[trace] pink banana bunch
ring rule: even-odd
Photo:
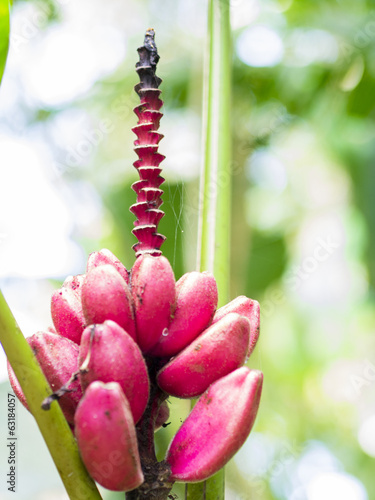
[[[52,293],[51,314],[54,327],[45,332],[40,332],[27,339],[54,393],[41,404],[47,410],[53,400],[57,400],[76,438],[83,462],[92,478],[106,488],[116,491],[137,491],[140,495],[129,498],[148,498],[152,489],[154,498],[167,498],[174,481],[191,482],[203,481],[221,469],[240,448],[251,431],[258,409],[262,389],[263,373],[244,366],[255,347],[259,336],[259,305],[257,301],[241,296],[217,310],[218,292],[214,276],[208,272],[188,272],[177,281],[168,259],[161,255],[160,247],[165,238],[156,231],[162,215],[160,164],[164,157],[157,152],[161,136],[157,131],[161,117],[160,80],[154,73],[158,59],[153,30],[146,32],[145,45],[139,49],[140,61],[136,66],[141,81],[135,88],[142,102],[135,110],[138,117],[135,146],[139,158],[134,165],[141,179],[132,185],[138,200],[130,209],[137,217],[134,232],[139,241],[134,247],[137,259],[130,271],[107,249],[89,255],[85,274],[67,278],[61,288]],[[161,462],[157,461],[154,448],[154,432],[167,425],[169,417],[168,399],[170,395],[179,398],[199,398],[190,414],[171,441],[165,459]],[[12,369],[8,364],[10,381],[16,394],[27,408],[27,403]]]
[[[89,255],[86,274],[66,279],[61,288],[53,293],[51,303],[54,332],[40,332],[27,339],[53,390],[65,388],[59,402],[68,422],[73,428],[83,460],[91,476],[106,488],[118,491],[127,491],[142,485],[145,479],[142,467],[142,436],[137,436],[137,432],[147,434],[144,427],[159,428],[170,418],[166,400],[169,395],[181,398],[201,397],[171,443],[165,460],[170,469],[168,481],[203,481],[225,465],[247,438],[256,416],[262,387],[262,373],[243,366],[256,345],[259,334],[259,303],[245,297],[239,297],[216,311],[218,296],[216,282],[211,273],[188,272],[176,282],[172,268],[165,257],[143,254],[137,258],[130,273],[108,249]],[[28,405],[12,370],[9,365],[10,382],[23,404]]]

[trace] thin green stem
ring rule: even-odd
[[[210,0],[208,20],[208,60],[205,65],[206,71],[203,109],[204,117],[204,163],[201,174],[199,231],[198,240],[198,268],[202,271],[207,270],[213,273],[217,282],[219,294],[219,306],[229,301],[230,251],[231,181],[231,123],[230,119],[231,97],[231,40],[229,0]],[[202,484],[187,485],[185,496],[186,500],[220,500],[224,498],[224,468]]]
[[[101,496],[98,491],[95,484],[87,472],[81,460],[73,434],[58,404],[53,404],[49,411],[41,410],[41,402],[52,392],[30,348],[16,322],[0,290],[0,341],[24,393],[30,410],[36,420],[69,496],[70,500],[101,500]]]

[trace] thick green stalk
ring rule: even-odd
[[[207,270],[213,273],[217,282],[219,294],[219,306],[229,301],[230,251],[230,218],[231,196],[231,123],[230,119],[231,97],[231,40],[229,0],[210,0],[209,4],[208,27],[208,60],[205,65],[206,71],[203,109],[204,107],[204,163],[201,173],[200,206],[198,245],[198,268],[202,271]],[[220,500],[224,498],[224,468],[209,479],[203,483],[186,486],[186,500]]]
[[[9,44],[9,0],[0,0],[0,84],[1,82],[7,57]]]
[[[214,274],[218,285],[220,305],[226,303],[229,298],[230,198],[231,188],[231,133],[230,118],[231,96],[231,40],[229,10],[229,0],[210,0],[208,31],[209,35],[208,60],[206,66],[208,73],[205,79],[204,106],[204,163],[201,174],[199,230],[198,243],[199,247],[198,251],[199,269],[208,270]]]
[[[41,402],[52,392],[30,348],[18,326],[0,290],[0,341],[24,393],[30,409],[39,427],[69,496],[70,500],[101,500],[101,496],[98,491],[95,484],[87,472],[81,460],[74,437],[64,416],[58,404],[54,403],[49,411],[41,410]]]

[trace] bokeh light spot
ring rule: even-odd
[[[242,32],[237,41],[236,49],[238,57],[247,65],[257,67],[261,67],[274,66],[279,63],[282,59],[284,51],[283,47],[283,43],[279,35],[273,29],[263,26],[253,26]]]

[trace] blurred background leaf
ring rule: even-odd
[[[9,0],[1,0],[0,5],[0,84],[2,79],[8,52],[9,42],[9,23],[10,25],[9,16]]]

